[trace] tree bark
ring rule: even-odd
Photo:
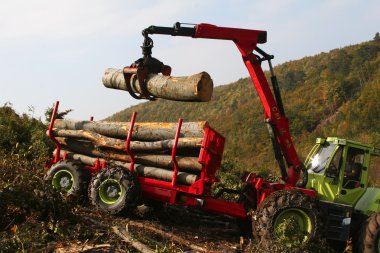
[[[155,167],[151,167],[141,164],[135,164],[135,169],[138,175],[140,176],[157,179],[168,182],[171,182],[173,174],[173,171]],[[68,158],[77,160],[83,163],[88,165],[93,166],[97,160],[97,158],[90,157],[82,154],[77,154],[67,150],[61,150],[61,158],[66,151]],[[181,184],[191,185],[200,178],[198,177],[200,176],[179,171],[177,175],[177,182]],[[118,161],[113,162],[113,164],[119,166],[129,169],[130,163],[125,163]],[[105,160],[99,159],[101,163]]]
[[[98,147],[109,148],[124,151],[126,150],[126,141],[114,138],[104,136],[91,131],[81,130],[77,130],[53,129],[53,135],[57,137],[77,138],[81,139],[85,139],[90,141]],[[164,141],[147,142],[131,141],[130,146],[132,151],[156,151],[171,150],[173,146],[175,140],[162,140]],[[203,140],[202,138],[192,137],[186,137],[184,138],[179,138],[178,140],[177,149],[188,148],[200,148]]]
[[[125,153],[117,152],[109,150],[105,150],[97,149],[91,142],[73,139],[59,137],[55,139],[57,139],[59,143],[69,150],[75,153],[84,154],[90,156],[121,161],[124,162],[131,162],[131,158]],[[138,163],[172,169],[174,168],[171,157],[172,156],[166,155],[135,154],[135,161]],[[178,166],[180,170],[198,172],[202,170],[202,166],[198,161],[197,157],[177,157]]]
[[[57,119],[55,122],[54,127],[58,129],[75,130],[83,130],[90,131],[110,137],[126,139],[130,123],[124,122],[108,122],[104,121],[100,122],[90,121],[81,121],[63,120]],[[132,138],[133,140],[152,141],[156,141],[172,139],[174,138],[177,127],[177,123],[168,123],[146,122],[136,122],[133,129]],[[205,129],[208,125],[208,121],[204,121],[200,122],[185,122],[182,124],[180,137],[183,138],[188,137],[193,138],[191,137],[203,138]]]
[[[72,159],[77,160],[84,164],[91,166],[94,166],[98,158],[96,158],[88,156],[81,154],[77,154],[70,151],[69,150],[61,149],[60,154],[61,159],[66,151],[66,153],[69,159]],[[125,167],[124,166],[125,163],[119,162],[117,162],[116,165]],[[107,160],[100,158],[99,159],[100,163],[102,163]],[[56,151],[55,149],[54,154]]]
[[[140,164],[135,166],[135,169],[139,175],[144,177],[153,178],[165,181],[170,182],[172,181],[173,173],[173,171],[154,167],[150,167]],[[177,182],[182,184],[191,185],[196,182],[199,178],[199,176],[197,175],[191,174],[184,172],[178,172],[177,177]]]
[[[154,96],[160,98],[171,100],[193,102],[207,102],[211,100],[213,89],[213,82],[209,74],[205,72],[202,72],[191,76],[179,77],[175,77],[153,74],[148,74],[146,81],[146,88],[149,93]],[[108,88],[123,90],[128,90],[124,77],[123,70],[110,68],[106,69],[102,79],[104,86]],[[142,90],[136,74],[131,76],[130,85],[133,92],[141,94]]]

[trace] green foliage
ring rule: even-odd
[[[270,252],[275,253],[335,253],[336,251],[329,245],[325,239],[319,237],[315,238],[311,241],[306,241],[304,240],[307,235],[300,231],[299,226],[295,218],[291,218],[287,219],[278,226],[274,232],[276,239],[271,246]],[[260,241],[255,241],[251,252],[260,253],[265,253],[269,251],[263,248]]]
[[[0,108],[0,129],[1,133],[0,138],[0,150],[6,154],[13,154],[25,158],[30,161],[34,159],[34,157],[48,157],[49,151],[51,151],[51,143],[45,135],[46,127],[41,121],[33,118],[26,114],[19,116],[12,108],[9,104],[6,104]]]
[[[54,105],[50,106],[52,107],[48,107],[45,111],[45,115],[46,121],[48,124],[51,120],[51,117],[54,110]],[[72,109],[68,109],[62,112],[57,111],[56,119],[62,119],[68,114],[74,110]]]
[[[73,217],[69,211],[68,206],[64,204],[57,198],[56,193],[52,192],[50,186],[46,187],[43,183],[43,168],[45,161],[52,149],[48,140],[45,134],[46,126],[40,121],[25,114],[20,116],[13,110],[10,104],[6,104],[0,108],[0,127],[1,131],[0,140],[0,229],[0,249],[7,251],[11,251],[22,250],[30,247],[33,242],[39,242],[49,241],[60,237],[61,229],[63,220],[70,221]],[[36,233],[30,233],[30,230],[37,228]],[[11,230],[13,233],[5,232]]]
[[[274,252],[275,253],[279,252],[284,253],[333,253],[336,252],[332,249],[330,247],[324,239],[317,239],[313,241],[303,241],[306,235],[301,232],[298,225],[297,221],[293,218],[289,218],[279,225],[275,232],[275,235],[277,239],[273,246]]]
[[[49,243],[70,240],[82,241],[94,239],[101,243],[104,238],[96,231],[81,222],[79,217],[73,213],[75,205],[62,199],[60,195],[52,189],[51,185],[44,182],[44,169],[45,162],[52,150],[51,143],[45,135],[47,127],[42,122],[24,114],[20,116],[14,111],[10,105],[6,104],[0,108],[0,227],[0,252],[38,252]]]
[[[380,57],[380,42],[376,40],[312,56],[278,65],[275,69],[284,101],[286,114],[289,119],[293,140],[301,158],[305,157],[312,146],[316,137],[336,136],[350,138],[372,144],[380,145],[380,136],[378,132],[380,121]],[[187,103],[161,100],[140,104],[112,115],[108,120],[123,121],[129,121],[132,112],[137,111],[137,121],[161,121],[176,122],[180,116],[186,121],[208,120],[211,126],[226,137],[226,142],[222,170],[238,174],[243,171],[270,169],[277,174],[276,164],[267,131],[263,122],[263,109],[249,78],[243,78],[233,83],[215,88],[212,101],[208,103]]]
[[[59,193],[53,190],[50,184],[46,184],[43,179],[44,175],[43,167],[46,157],[37,157],[31,160],[12,154],[4,154],[0,149],[0,241],[0,252],[22,252],[26,250],[29,252],[37,252],[48,244],[53,242],[98,240],[100,243],[105,241],[107,234],[103,237],[104,231],[100,236],[97,231],[82,222],[80,217],[72,212],[78,207],[72,202],[63,200]]]
[[[375,42],[376,41],[380,41],[380,33],[378,32],[377,31],[374,37]]]

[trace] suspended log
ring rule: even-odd
[[[175,77],[153,74],[149,74],[146,79],[146,90],[152,95],[159,98],[178,101],[197,102],[208,102],[211,98],[213,90],[213,82],[209,74],[205,72],[202,72],[191,76],[179,77]],[[107,68],[102,78],[102,81],[105,87],[115,89],[124,90],[128,91],[128,88],[124,77],[123,70],[120,70],[112,68]],[[133,75],[130,79],[130,85],[132,92],[142,94],[141,84],[138,82],[137,75]]]
[[[135,164],[135,169],[139,176],[157,179],[169,182],[171,182],[173,174],[173,171],[155,167],[151,167],[141,164]],[[98,158],[95,158],[81,154],[76,154],[67,150],[61,150],[61,158],[66,151],[68,158],[77,160],[83,163],[89,165],[93,167]],[[184,172],[179,171],[177,175],[177,182],[181,184],[191,185],[192,184],[199,179],[198,175],[191,174]],[[118,166],[121,166],[129,170],[130,163],[123,163],[119,161],[113,161],[112,163]],[[101,158],[99,162],[104,162]]]
[[[108,148],[113,149],[124,151],[126,150],[126,141],[114,138],[106,137],[102,135],[98,134],[94,132],[83,130],[73,130],[57,129],[53,129],[53,135],[57,137],[77,138],[89,140],[93,143],[98,147]],[[130,146],[132,151],[156,151],[171,150],[174,144],[174,140],[164,140],[162,141],[149,142],[131,141]],[[184,138],[179,138],[177,146],[177,149],[188,148],[200,148],[202,143],[203,138],[190,137]]]
[[[57,119],[54,124],[54,127],[58,129],[75,130],[83,130],[90,131],[110,137],[125,139],[131,123],[123,122],[108,122],[104,121],[100,122],[90,121],[81,121],[63,120]],[[174,138],[177,127],[177,123],[168,123],[146,122],[136,122],[133,131],[132,136],[133,140],[152,141],[156,141],[172,139]],[[204,121],[200,122],[185,122],[182,124],[180,137],[183,138],[187,137],[192,138],[192,137],[203,138],[205,129],[208,125],[208,121]]]
[[[131,158],[125,153],[117,152],[109,150],[97,149],[91,142],[73,139],[58,137],[57,139],[59,143],[69,150],[75,153],[84,154],[90,156],[99,157],[107,159],[111,159],[124,162],[131,162]],[[171,157],[172,156],[164,155],[137,154],[135,156],[135,162],[155,166],[168,168],[173,169],[174,167]],[[177,160],[180,170],[191,171],[198,172],[196,171],[201,171],[202,168],[199,162],[197,157],[178,157],[177,155]]]

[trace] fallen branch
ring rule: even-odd
[[[151,225],[146,225],[140,222],[136,221],[128,221],[127,226],[135,227],[139,229],[142,229],[147,230],[162,237],[167,238],[171,241],[174,241],[189,248],[198,252],[207,252],[207,249],[203,247],[194,244],[187,240],[173,234],[169,232],[164,231],[156,226]],[[115,233],[120,233],[119,236],[121,234],[126,237],[128,243],[133,239],[128,236],[129,235],[122,234],[122,233],[118,227],[114,226],[112,228]],[[99,222],[92,218],[88,217],[82,217],[85,219],[97,225],[102,227],[106,227],[103,223]]]
[[[123,230],[116,226],[113,226],[112,229],[114,233],[120,237],[134,248],[140,252],[145,253],[155,253],[155,251],[149,248],[149,247],[142,243],[136,240],[135,240],[131,237],[130,236],[127,231]]]
[[[128,224],[129,225],[133,227],[136,227],[140,229],[148,230],[151,232],[161,236],[162,237],[168,238],[169,240],[174,241],[180,244],[188,247],[198,252],[207,252],[207,249],[200,246],[196,245],[185,239],[175,235],[169,232],[164,231],[156,227],[151,225],[147,225],[136,221],[129,221]]]

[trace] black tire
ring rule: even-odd
[[[136,178],[130,171],[121,167],[117,167],[113,168],[108,168],[102,171],[92,178],[89,189],[89,198],[92,204],[100,211],[111,214],[117,214],[125,210],[131,210],[136,207],[140,197],[140,189]]]
[[[90,178],[90,174],[83,164],[78,161],[74,160],[61,160],[52,166],[47,172],[44,179],[47,181],[51,182],[52,186],[57,190],[65,197],[71,197],[80,198],[88,196],[86,195]]]
[[[358,239],[358,243],[354,246],[356,250],[356,252],[361,253],[379,253],[380,251],[380,213],[375,213],[369,217],[363,225],[361,232]]]
[[[262,248],[267,249],[271,249],[272,246],[276,241],[275,231],[277,226],[282,223],[282,221],[292,217],[296,218],[297,222],[301,219],[301,223],[298,223],[301,231],[306,229],[305,238],[302,238],[303,241],[310,241],[316,238],[318,235],[320,227],[319,223],[318,214],[315,202],[313,198],[296,190],[281,190],[273,193],[262,202],[252,218],[252,226],[253,236],[259,241]]]

